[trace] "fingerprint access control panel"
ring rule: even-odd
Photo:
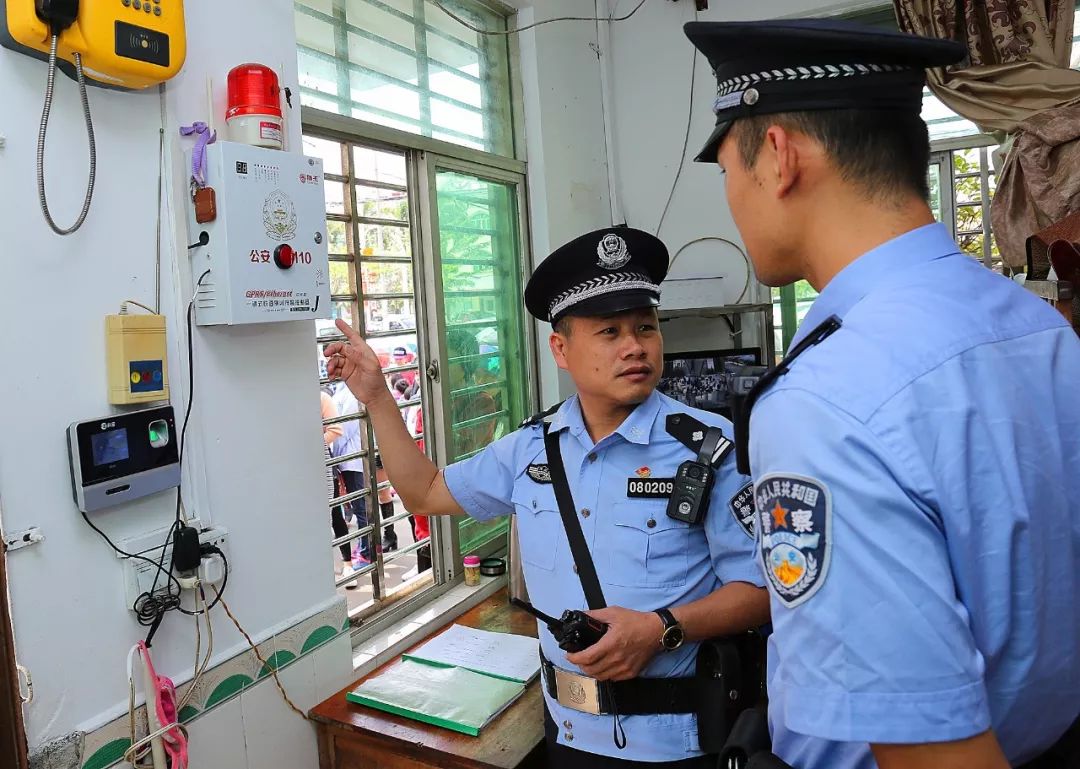
[[[326,209],[322,160],[313,157],[237,143],[218,141],[206,147],[205,168],[207,186],[214,191],[215,206],[199,212],[194,197],[188,199],[188,226],[193,282],[197,283],[194,319],[199,326],[246,324],[329,318],[331,313]]]
[[[180,470],[174,412],[171,405],[73,423],[68,428],[68,445],[74,497],[78,508],[84,512],[93,512],[179,486]]]

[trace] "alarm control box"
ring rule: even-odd
[[[216,142],[207,146],[205,161],[206,185],[214,190],[215,205],[211,215],[205,209],[198,217],[210,221],[197,222],[194,196],[188,196],[187,210],[193,280],[196,284],[195,319],[198,326],[248,324],[329,318],[331,312],[326,215],[322,161],[317,158],[230,142]]]

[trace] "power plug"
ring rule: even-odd
[[[224,561],[219,555],[215,554],[204,555],[201,561],[198,571],[198,578],[199,582],[205,585],[217,585],[223,581],[224,577]]]

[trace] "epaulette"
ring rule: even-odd
[[[519,424],[518,429],[537,425],[541,423],[544,419],[553,414],[560,408],[565,401],[558,403],[551,407],[524,420]]]

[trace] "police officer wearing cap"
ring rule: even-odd
[[[686,35],[711,62],[718,82],[715,128],[698,160],[719,164],[725,178],[728,204],[760,281],[774,287],[805,279],[819,292],[783,363],[750,394],[749,461],[755,483],[760,561],[769,585],[774,632],[769,647],[769,691],[773,752],[796,769],[1075,767],[1080,688],[1080,343],[1059,314],[1041,300],[962,253],[927,205],[928,136],[920,111],[925,68],[952,65],[965,55],[960,45],[828,21],[788,20],[756,23],[690,23]]]
[[[670,416],[682,426],[697,419],[696,442],[715,425],[730,438],[731,424],[719,416],[685,407],[655,390],[664,365],[656,308],[669,259],[665,246],[649,233],[623,227],[588,233],[559,248],[537,268],[526,288],[526,306],[535,317],[554,324],[549,346],[558,365],[573,377],[579,393],[551,412],[546,427],[539,415],[471,458],[440,471],[421,454],[403,427],[374,353],[350,327],[338,322],[349,342],[328,347],[330,376],[341,378],[366,403],[391,480],[410,512],[421,514],[466,514],[483,521],[511,514],[517,515],[523,568],[531,600],[539,610],[559,618],[564,610],[588,608],[555,494],[545,443],[545,428],[557,441],[578,521],[608,607],[590,614],[610,626],[600,641],[578,653],[564,653],[545,624],[540,625],[549,763],[553,767],[714,767],[716,759],[701,753],[694,706],[671,704],[691,699],[699,641],[755,628],[767,622],[768,599],[755,558],[750,518],[741,515],[751,497],[748,477],[737,475],[730,453],[716,462],[716,478],[703,522],[692,525],[666,515],[670,482],[680,464],[695,456],[685,441],[667,431]],[[598,682],[617,682],[602,704],[578,696]]]

